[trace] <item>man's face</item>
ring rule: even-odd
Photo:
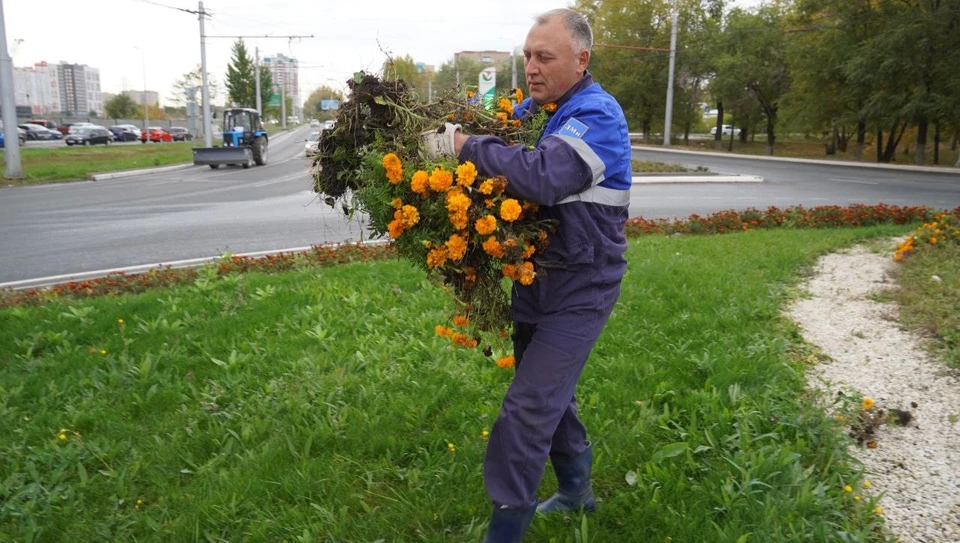
[[[524,46],[525,72],[530,95],[539,105],[557,101],[575,84],[579,81],[586,69],[589,58],[589,51],[575,52],[570,35],[561,17],[553,17],[543,24],[534,25],[529,32]]]

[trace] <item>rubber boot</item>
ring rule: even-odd
[[[536,511],[542,513],[567,512],[582,509],[587,512],[593,512],[596,508],[595,498],[591,483],[592,453],[592,445],[588,444],[587,448],[581,455],[571,458],[556,457],[551,459],[558,484],[558,491],[549,499],[539,504]]]
[[[513,508],[494,504],[494,506],[487,533],[484,539],[484,543],[519,543],[527,530],[537,509],[536,503],[524,508]]]

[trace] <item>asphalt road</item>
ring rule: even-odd
[[[311,188],[310,161],[303,157],[303,142],[310,130],[306,126],[272,137],[268,165],[246,169],[227,167],[216,170],[203,167],[118,179],[0,189],[0,283],[216,256],[220,254],[279,250],[332,242],[362,240],[363,227],[317,199]],[[631,216],[678,217],[732,208],[863,203],[934,206],[944,208],[960,207],[960,175],[946,175],[760,161],[733,157],[669,155],[655,151],[635,151],[635,158],[707,166],[713,171],[761,175],[768,181],[757,184],[667,184],[635,185],[632,191]]]

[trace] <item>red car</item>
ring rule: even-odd
[[[174,139],[171,134],[167,132],[161,127],[151,127],[141,131],[141,142],[145,144],[148,141],[160,143],[163,142],[170,142]]]

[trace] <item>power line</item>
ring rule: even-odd
[[[150,0],[136,0],[144,3],[156,6],[174,10],[189,13],[195,15],[199,15],[200,11],[177,7],[164,4]],[[204,10],[205,16],[209,17],[213,14],[208,10]]]

